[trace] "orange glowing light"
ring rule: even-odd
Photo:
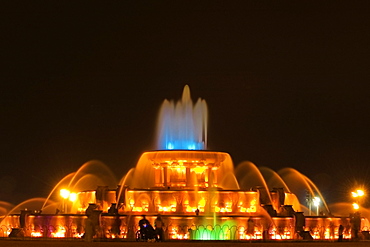
[[[77,199],[77,194],[75,193],[70,193],[69,195],[69,199],[71,202],[75,202]]]
[[[352,197],[356,198],[357,197],[361,197],[365,195],[365,192],[363,190],[359,189],[354,192],[351,192],[352,196]]]
[[[206,169],[206,167],[195,167],[191,169],[193,170],[193,171],[198,174],[202,174]]]
[[[365,194],[363,190],[357,190],[358,197],[359,196],[361,196],[359,197],[364,196],[364,194]]]
[[[42,233],[40,232],[31,232],[31,237],[42,237]]]
[[[70,193],[70,191],[66,189],[61,189],[60,192],[61,197],[65,199],[67,199],[69,197]]]
[[[198,204],[200,207],[204,207],[206,203],[205,199],[203,198],[200,199],[202,200],[199,200]]]
[[[73,237],[76,238],[83,238],[81,237],[85,234],[81,233],[77,233],[73,234]]]
[[[56,232],[51,233],[51,236],[54,238],[64,238],[65,236],[66,231],[64,227],[60,227]]]

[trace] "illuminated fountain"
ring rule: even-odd
[[[88,223],[94,225],[96,239],[111,238],[134,240],[139,221],[143,215],[153,223],[159,213],[164,221],[165,238],[170,239],[235,240],[251,240],[268,239],[272,240],[295,239],[338,239],[338,225],[345,225],[344,238],[350,238],[354,220],[347,217],[336,217],[332,216],[318,188],[306,176],[289,167],[277,172],[265,167],[259,168],[250,162],[240,163],[235,170],[230,154],[207,150],[207,104],[200,98],[194,105],[191,99],[189,87],[185,86],[181,101],[173,102],[165,100],[162,106],[158,123],[157,151],[144,152],[135,166],[117,183],[111,171],[103,164],[97,161],[92,161],[85,164],[76,172],[68,175],[59,182],[46,199],[34,199],[25,202],[8,211],[1,222],[2,236],[17,236],[55,238],[81,238],[86,231]],[[366,230],[369,225],[366,219],[355,216],[362,230]],[[300,203],[298,196],[302,192],[307,194],[307,207]]]

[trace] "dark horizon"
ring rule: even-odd
[[[87,161],[97,159],[105,163],[119,178],[135,165],[142,151],[153,149],[158,109],[164,99],[179,100],[185,85],[189,85],[193,102],[199,98],[206,99],[209,111],[208,149],[230,152],[235,166],[244,160],[249,160],[258,166],[267,166],[277,171],[285,167],[295,168],[316,182],[328,202],[349,201],[349,192],[356,182],[368,189],[370,152],[369,39],[368,14],[364,5],[350,3],[294,3],[290,4],[216,1],[211,4],[163,1],[147,3],[136,2],[107,5],[87,5],[76,3],[24,3],[20,6],[10,4],[3,9],[3,43],[1,83],[1,151],[0,200],[15,203],[34,197],[45,197],[61,178],[77,169]]]

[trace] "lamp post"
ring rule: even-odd
[[[352,197],[356,198],[360,198],[364,196],[365,194],[365,192],[363,190],[359,189],[354,192],[351,192],[352,196]]]
[[[321,201],[319,197],[314,197],[313,200],[314,205],[315,205],[317,210],[316,214],[318,217],[319,213],[319,209],[320,203]]]
[[[70,195],[71,194],[69,190],[65,189],[61,189],[60,192],[60,196],[63,198],[62,203],[62,211],[65,213],[67,213],[67,206],[66,199],[68,199]]]
[[[351,194],[355,201],[352,205],[353,205],[354,210],[358,211],[360,207],[360,203],[362,199],[365,195],[365,194],[364,190],[360,189],[355,190],[357,191],[352,191]]]

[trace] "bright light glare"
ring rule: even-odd
[[[364,191],[360,189],[356,190],[356,192],[351,192],[352,196],[352,197],[356,198],[357,197],[361,197],[365,195]]]
[[[364,196],[364,191],[362,190],[357,190],[357,194],[359,197]]]
[[[357,210],[359,209],[359,205],[356,203],[354,203],[352,204],[354,209]]]
[[[69,198],[69,200],[73,202],[77,200],[77,194],[75,193],[70,193]]]
[[[70,193],[70,191],[66,189],[61,189],[60,192],[61,197],[65,199],[67,199],[69,197]]]
[[[314,197],[313,200],[313,202],[315,206],[319,206],[320,202],[321,201],[319,197]]]

